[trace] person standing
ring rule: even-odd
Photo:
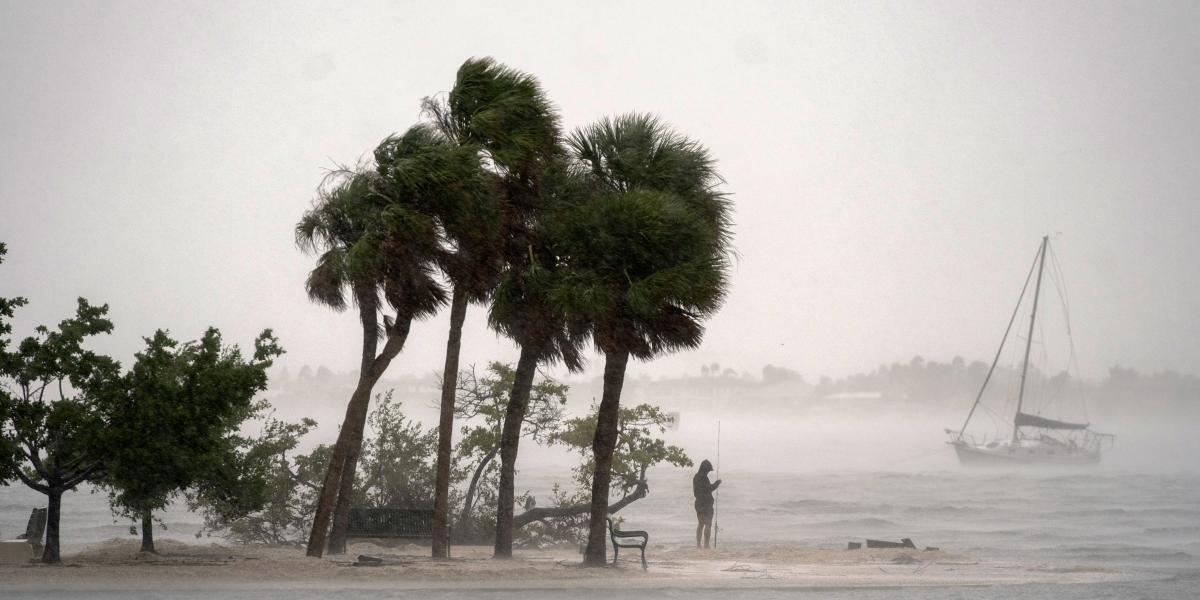
[[[696,548],[709,548],[713,521],[715,500],[713,493],[721,484],[721,480],[710,483],[708,479],[708,473],[714,470],[709,460],[703,460],[700,465],[699,470],[693,478],[693,491],[695,498],[695,509],[697,514],[698,524],[696,532]],[[700,545],[703,539],[703,546]]]

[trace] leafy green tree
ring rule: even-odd
[[[359,495],[364,506],[409,508],[429,506],[434,494],[434,462],[437,444],[436,430],[426,430],[403,413],[401,402],[394,400],[390,389],[378,402],[369,419],[372,435],[365,444],[363,460],[361,464]]]
[[[320,188],[316,202],[296,226],[296,240],[301,249],[319,256],[306,284],[310,299],[340,311],[356,304],[363,333],[359,381],[347,405],[346,414],[323,481],[307,549],[308,556],[322,556],[332,520],[331,552],[344,552],[344,535],[372,389],[406,342],[413,320],[434,314],[445,301],[445,291],[435,277],[435,260],[441,249],[437,225],[433,218],[414,205],[413,197],[419,193],[423,175],[417,172],[414,180],[387,180],[372,168],[334,171]],[[395,148],[397,161],[414,149],[403,144]],[[392,315],[383,314],[385,302],[394,310]]]
[[[0,299],[0,393],[0,483],[8,484],[14,478],[47,497],[47,521],[42,561],[46,563],[60,563],[60,519],[63,494],[100,475],[104,467],[102,448],[111,400],[120,390],[119,364],[110,358],[85,349],[83,344],[92,336],[112,332],[112,323],[106,318],[107,306],[93,306],[80,297],[75,316],[63,321],[54,329],[39,325],[34,335],[26,338],[15,348],[10,349],[11,317],[14,309],[24,303],[23,298]],[[5,249],[0,245],[0,260]]]
[[[621,498],[607,507],[609,514],[616,513],[649,494],[648,469],[663,462],[678,467],[689,467],[693,464],[682,448],[666,444],[662,437],[671,418],[654,405],[642,404],[631,408],[619,408],[617,424],[617,438],[611,463],[611,488],[621,492]],[[517,528],[528,528],[527,538],[545,538],[549,541],[567,539],[574,542],[586,540],[586,535],[581,539],[577,536],[582,529],[586,533],[591,510],[590,494],[595,467],[595,459],[592,448],[598,421],[597,416],[598,408],[594,408],[592,414],[568,419],[560,430],[553,435],[553,442],[563,444],[580,455],[581,462],[574,470],[575,491],[567,492],[555,485],[552,506],[530,508],[515,518]]]
[[[295,453],[301,439],[316,423],[307,419],[295,425],[268,418],[260,436],[249,441],[247,456],[237,464],[258,465],[264,476],[251,479],[262,484],[262,490],[253,494],[264,501],[249,510],[221,495],[207,494],[189,496],[190,506],[204,515],[204,531],[242,543],[304,545],[311,530],[312,519],[321,489],[317,483],[327,467],[333,448],[321,444],[307,454]],[[436,438],[436,431],[424,429],[404,415],[401,404],[390,392],[376,395],[376,404],[368,420],[370,427],[364,438],[364,448],[351,496],[354,505],[371,507],[427,507],[431,502]]]
[[[469,479],[459,514],[457,529],[460,539],[474,539],[476,532],[484,529],[487,517],[476,514],[477,501],[482,497],[494,499],[498,470],[495,460],[501,447],[502,431],[508,399],[515,379],[515,372],[511,365],[493,362],[481,376],[473,367],[462,372],[458,380],[456,416],[466,424],[462,427],[462,438],[457,448],[458,463],[466,469],[460,478]],[[539,444],[549,444],[562,426],[568,386],[550,379],[534,382],[530,392],[529,404],[521,431],[522,435]],[[495,526],[493,513],[489,527]]]
[[[226,539],[245,544],[255,543],[303,546],[311,530],[312,518],[320,490],[319,481],[329,463],[332,447],[322,444],[306,455],[294,455],[301,438],[316,426],[316,421],[305,419],[298,423],[287,423],[268,415],[264,422],[259,437],[244,439],[242,457],[236,464],[246,466],[255,476],[237,478],[255,485],[253,489],[234,497],[215,487],[205,486],[188,495],[188,508],[203,515],[204,527],[196,536],[215,533]],[[262,500],[253,504],[249,511],[243,501],[246,496]]]
[[[14,316],[16,309],[26,304],[27,300],[22,297],[9,298],[0,297],[0,373],[11,373],[19,366],[15,361],[15,356],[9,353],[11,342],[9,336],[12,330],[11,320]],[[18,478],[19,466],[23,458],[20,448],[10,436],[0,434],[0,485],[6,485],[10,481]],[[7,427],[10,422],[13,400],[7,386],[0,386],[0,423]],[[7,245],[0,241],[0,265],[4,262],[7,251]]]
[[[566,263],[550,294],[565,313],[586,324],[595,344],[605,354],[604,385],[593,443],[594,465],[588,545],[584,563],[594,567],[606,563],[606,528],[613,459],[619,432],[619,401],[629,356],[646,361],[660,354],[699,346],[703,332],[702,321],[716,312],[726,294],[730,228],[729,201],[716,187],[722,182],[706,149],[650,116],[633,114],[602,120],[573,134],[569,141],[575,160],[588,173],[594,193],[585,201],[555,216],[554,237]]]
[[[207,488],[210,494],[221,494],[250,509],[259,501],[250,492],[262,487],[253,481],[257,471],[242,463],[240,427],[248,419],[256,417],[265,405],[254,400],[256,394],[267,389],[267,369],[282,351],[269,329],[255,340],[253,357],[245,357],[237,346],[224,346],[219,330],[210,327],[199,341],[181,344],[161,330],[145,340],[146,346],[123,381],[123,394],[113,399],[105,439],[105,467],[101,483],[109,489],[113,508],[128,517],[141,519],[142,551],[154,552],[152,512],[164,509],[175,496],[195,487]]]

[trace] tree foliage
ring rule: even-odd
[[[511,365],[493,361],[482,375],[473,367],[460,373],[457,393],[456,416],[464,423],[456,453],[459,468],[455,480],[467,482],[456,527],[460,538],[474,539],[491,533],[495,526],[494,504],[497,499],[499,470],[496,460],[502,443],[502,432],[509,396],[517,374]],[[528,406],[520,434],[540,445],[550,444],[560,429],[565,412],[567,386],[552,379],[544,378],[532,384]]]
[[[587,539],[592,481],[595,466],[592,445],[598,421],[597,406],[589,415],[567,419],[560,430],[553,435],[553,442],[564,445],[579,456],[580,462],[573,470],[573,487],[565,487],[556,483],[552,491],[550,505],[546,507],[531,507],[516,518],[520,533],[519,540],[523,545],[543,546],[566,541],[579,544]],[[668,464],[677,467],[689,467],[693,464],[682,448],[668,444],[661,438],[671,418],[657,407],[645,403],[631,408],[621,408],[619,412],[617,442],[612,461],[613,488],[621,495],[607,506],[610,513],[615,513],[650,493],[648,469],[660,464]]]
[[[0,331],[4,337],[0,345],[0,426],[0,472],[6,485],[14,478],[48,497],[47,535],[42,560],[49,563],[59,563],[59,521],[62,495],[84,482],[95,479],[103,472],[105,439],[113,401],[120,392],[120,366],[115,360],[86,349],[85,344],[90,337],[111,332],[113,324],[107,318],[108,306],[94,306],[81,297],[78,301],[75,316],[61,321],[54,329],[42,325],[12,349],[8,336],[11,332],[10,318],[14,309],[24,303],[22,298],[0,301]]]
[[[253,355],[247,358],[237,346],[225,346],[219,331],[210,327],[199,341],[180,343],[161,330],[145,340],[146,346],[122,381],[122,392],[113,399],[105,441],[105,470],[101,483],[108,488],[114,510],[143,521],[143,550],[153,550],[150,514],[166,507],[175,495],[194,489],[199,493],[224,496],[227,504],[250,511],[263,500],[252,492],[261,488],[262,469],[245,452],[247,441],[238,434],[242,423],[257,416],[266,404],[254,401],[257,393],[267,390],[267,369],[282,351],[269,329],[256,338]]]
[[[371,436],[365,441],[355,496],[362,499],[361,506],[410,508],[430,506],[433,498],[434,467],[433,460],[437,442],[436,430],[427,430],[404,414],[401,402],[393,399],[393,394],[390,390],[377,399],[376,407],[369,418]]]
[[[613,487],[624,496],[630,494],[640,486],[648,483],[646,473],[649,468],[662,463],[670,464],[676,467],[690,467],[694,464],[681,447],[667,444],[662,438],[672,418],[655,405],[641,404],[633,407],[620,409],[618,421],[618,441],[612,464]],[[581,462],[574,470],[574,481],[580,491],[590,489],[594,465],[591,447],[597,425],[596,410],[593,406],[593,411],[585,416],[568,419],[562,430],[554,436],[557,443],[564,444],[580,456]]]
[[[331,447],[321,446],[306,454],[295,454],[301,439],[317,425],[312,419],[304,419],[298,423],[288,423],[269,416],[264,421],[259,436],[241,440],[242,458],[235,463],[255,475],[237,477],[242,482],[250,481],[254,486],[232,496],[221,486],[201,486],[188,497],[189,508],[200,513],[204,520],[204,528],[196,536],[215,533],[238,543],[254,543],[300,545],[307,539],[319,491],[319,482],[328,464]]]

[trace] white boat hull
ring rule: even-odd
[[[1007,466],[1030,465],[1073,465],[1078,466],[1095,465],[1100,462],[1101,455],[1098,449],[1094,450],[1037,444],[1019,444],[1015,446],[1005,443],[997,443],[985,445],[973,445],[963,441],[951,442],[954,447],[961,464],[968,466]]]

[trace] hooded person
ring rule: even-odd
[[[697,548],[709,548],[714,511],[715,500],[713,493],[721,484],[721,480],[710,483],[708,479],[708,473],[714,470],[709,460],[704,460],[700,463],[699,470],[693,478],[693,491],[695,498],[695,509],[697,514],[698,524],[696,532],[696,542]]]

